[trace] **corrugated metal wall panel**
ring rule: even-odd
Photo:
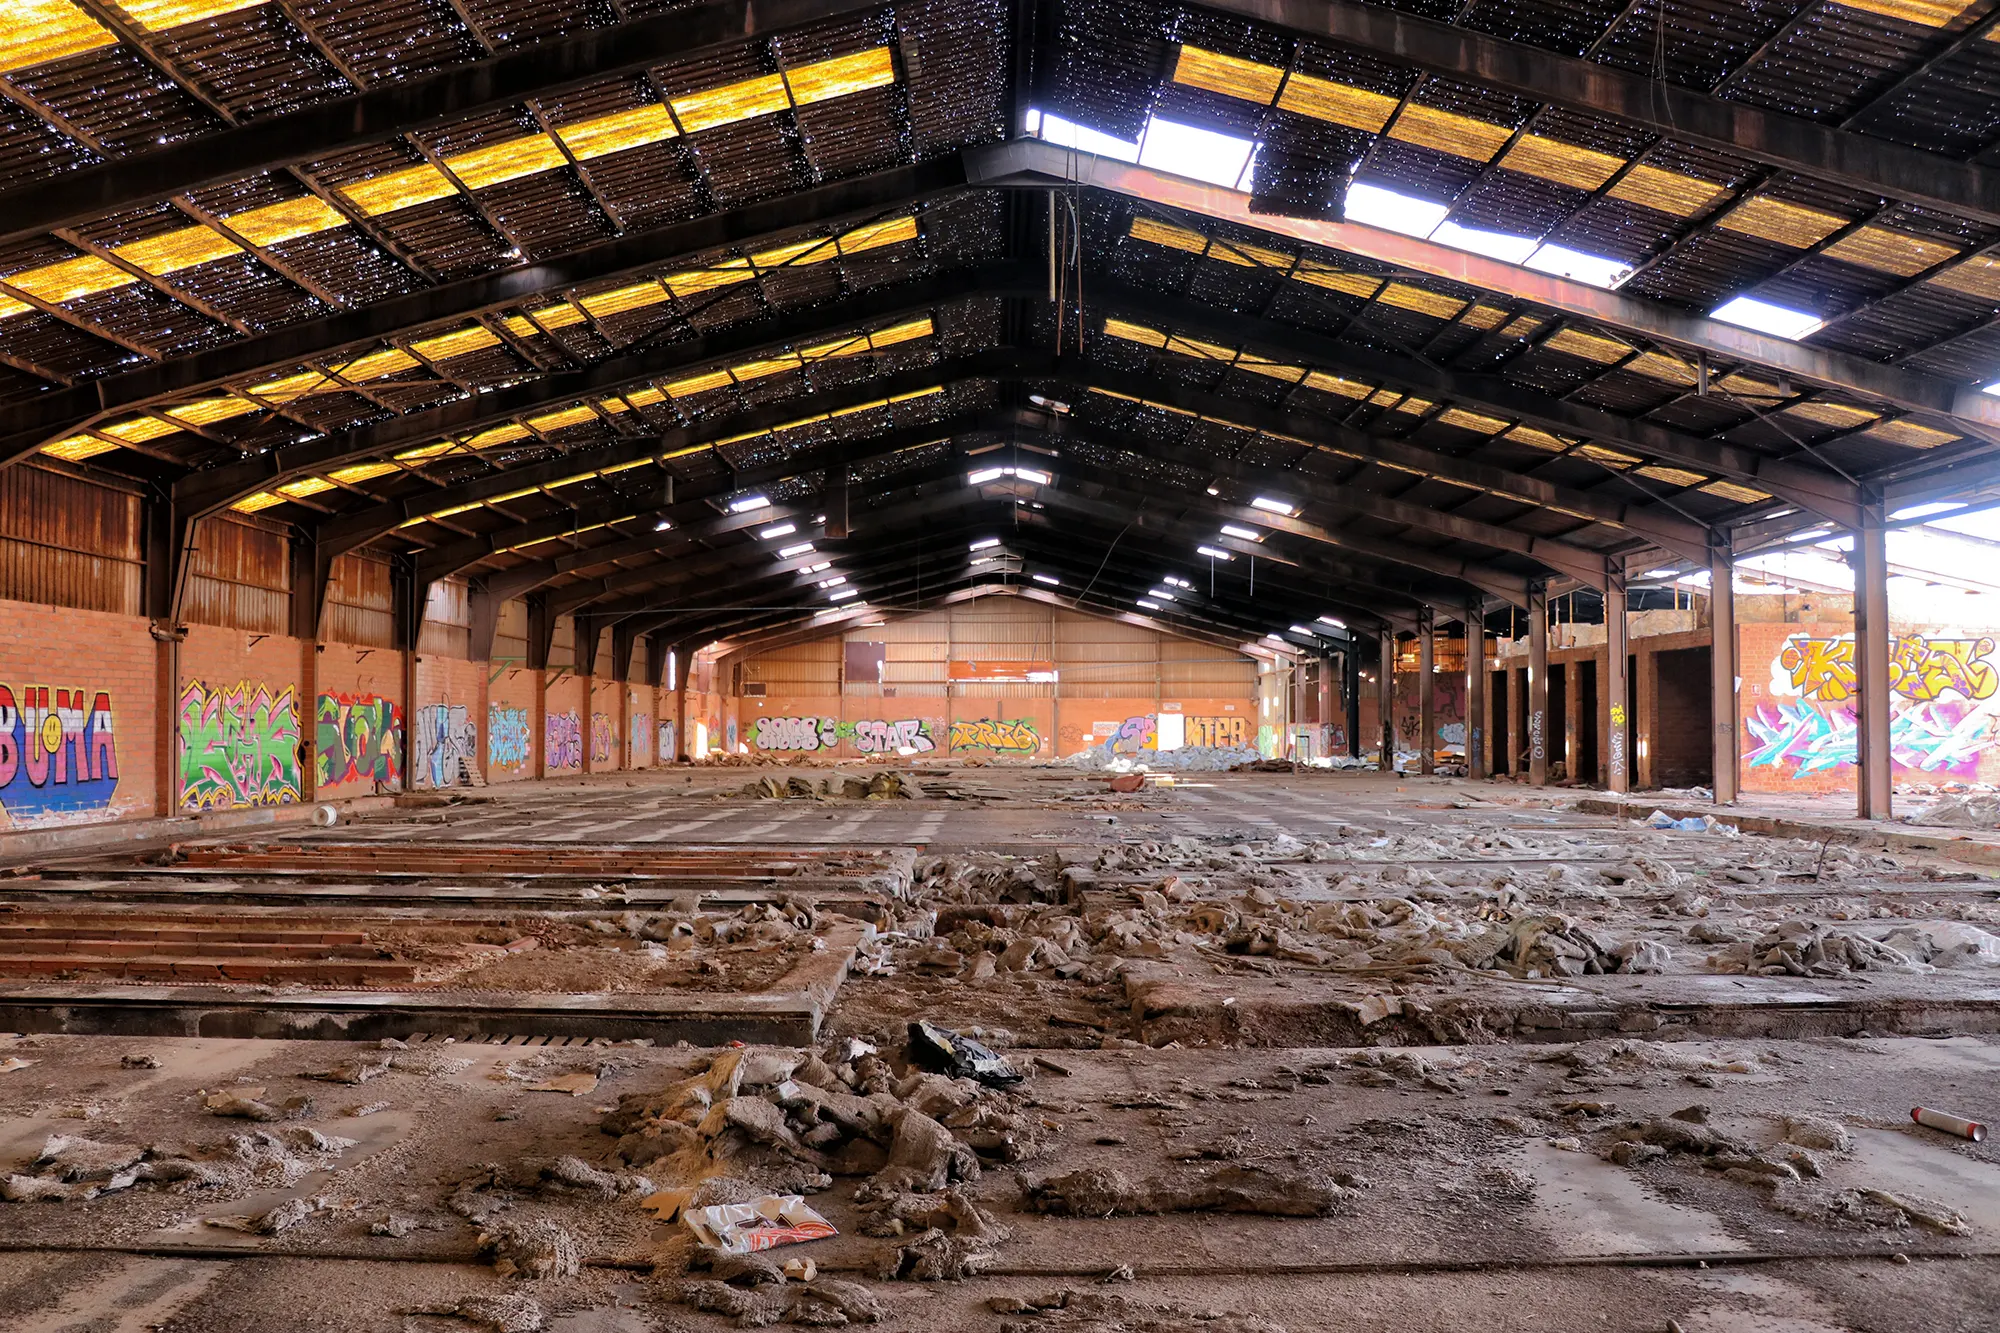
[[[326,604],[322,618],[321,636],[325,641],[385,649],[394,646],[393,592],[390,565],[386,560],[350,553],[335,560],[330,571]]]
[[[195,528],[183,609],[184,618],[189,622],[279,635],[289,628],[290,596],[289,543],[284,531],[227,517],[203,518]]]
[[[140,496],[24,463],[0,474],[0,598],[136,615],[142,612],[143,511]]]
[[[576,663],[575,648],[575,632],[573,618],[562,615],[555,620],[548,666],[553,667],[574,667]]]
[[[493,661],[523,661],[526,655],[527,615],[525,600],[511,599],[502,603],[498,615],[493,652]]]
[[[420,628],[417,649],[419,653],[430,653],[463,659],[470,656],[470,603],[468,582],[460,577],[452,577],[432,584],[427,597],[424,619]]]
[[[794,645],[747,659],[744,663],[743,679],[747,682],[764,683],[771,694],[789,694],[838,693],[843,638],[831,638]]]

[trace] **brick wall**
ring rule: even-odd
[[[489,683],[486,729],[487,780],[493,783],[533,778],[542,731],[536,708],[536,674],[518,666],[507,666]]]
[[[389,648],[327,643],[317,653],[314,724],[311,731],[316,795],[336,798],[404,789],[408,750],[404,708],[401,654]]]
[[[411,730],[411,784],[418,789],[458,786],[462,773],[479,773],[487,718],[485,664],[433,651],[419,653],[415,662],[416,704]]]
[[[589,742],[588,720],[581,681],[574,674],[567,674],[547,688],[543,741],[545,773],[550,776],[580,773]]]
[[[158,796],[159,746],[156,707],[158,649],[142,618],[0,600],[0,752],[0,828],[21,829],[153,814]],[[60,735],[53,753],[43,739]],[[47,730],[50,715],[57,718],[57,730]]]
[[[179,663],[175,693],[177,743],[174,776],[176,801],[182,810],[210,810],[295,803],[305,797],[309,713],[299,696],[305,656],[312,646],[288,636],[193,624],[178,651]]]
[[[600,676],[592,679],[586,734],[590,753],[590,769],[594,772],[615,771],[623,767],[625,726],[621,711],[625,688],[622,683]],[[608,643],[599,654],[599,671],[608,671],[612,664]]]

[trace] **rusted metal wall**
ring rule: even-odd
[[[25,463],[0,473],[0,599],[135,615],[142,614],[143,562],[143,513],[141,497],[134,492],[108,487]]]
[[[187,622],[268,634],[285,634],[289,627],[290,589],[289,541],[281,527],[230,516],[203,519],[195,525],[183,603],[183,617]]]
[[[390,562],[358,553],[340,556],[333,564],[328,587],[327,604],[322,618],[321,637],[328,642],[389,649],[394,643],[393,593]]]
[[[511,599],[502,603],[498,613],[496,630],[491,659],[496,665],[502,661],[519,663],[525,660],[527,645],[527,605],[522,599]]]
[[[417,644],[418,653],[431,653],[458,658],[468,658],[470,653],[470,612],[469,585],[464,578],[454,577],[439,581],[431,585]]]

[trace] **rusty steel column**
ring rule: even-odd
[[[1625,572],[1621,562],[1607,559],[1607,581],[1605,604],[1607,650],[1605,668],[1599,683],[1600,700],[1599,713],[1604,725],[1602,751],[1608,792],[1623,794],[1631,789],[1631,762],[1629,736],[1630,656],[1627,615],[1628,603]]]
[[[1393,774],[1395,770],[1394,672],[1396,652],[1396,639],[1393,629],[1386,627],[1379,632],[1379,672],[1377,684],[1379,730],[1381,745],[1380,771]]]
[[[1434,772],[1436,743],[1435,728],[1435,695],[1434,682],[1436,621],[1434,608],[1425,604],[1418,610],[1418,634],[1419,652],[1418,675],[1419,723],[1419,773],[1431,776]]]
[[[1549,779],[1547,743],[1548,671],[1548,598],[1545,583],[1531,584],[1528,597],[1529,655],[1526,713],[1529,749],[1529,778],[1532,786],[1546,786]]]
[[[1737,799],[1739,787],[1739,707],[1740,673],[1737,662],[1737,637],[1733,591],[1733,551],[1726,537],[1710,547],[1712,771],[1712,787],[1717,804],[1733,804]]]
[[[1485,753],[1486,737],[1486,692],[1487,678],[1485,666],[1483,600],[1465,608],[1465,673],[1466,714],[1465,727],[1466,769],[1469,779],[1483,779],[1490,772]]]
[[[1891,641],[1887,587],[1885,528],[1881,504],[1864,505],[1864,523],[1854,534],[1853,566],[1855,573],[1854,609],[1858,697],[1857,816],[1863,819],[1891,818],[1892,796],[1890,687],[1888,670]]]

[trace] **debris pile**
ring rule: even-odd
[[[180,1190],[209,1189],[232,1192],[287,1186],[311,1172],[326,1169],[356,1142],[299,1125],[277,1130],[260,1129],[203,1145],[140,1145],[102,1142],[74,1135],[52,1134],[24,1172],[0,1176],[0,1198],[10,1202],[60,1202],[85,1200],[143,1185]]]

